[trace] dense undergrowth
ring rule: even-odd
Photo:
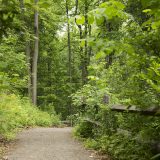
[[[21,97],[14,95],[16,94],[8,94],[10,95],[5,94],[1,94],[0,105],[0,134],[1,138],[8,139],[8,140],[14,138],[15,135],[19,129],[22,129],[28,127],[40,126],[44,127],[59,125],[60,123],[59,116],[58,116],[54,114],[50,114],[46,112],[44,112],[40,110],[36,107],[30,104],[29,100],[28,100],[24,98],[19,98]]]
[[[159,34],[160,30],[160,17],[159,6],[160,4],[158,0],[139,0],[135,1],[129,0],[125,1],[117,0],[109,0],[102,3],[88,14],[90,23],[95,30],[92,33],[91,37],[88,41],[92,49],[92,54],[88,68],[88,80],[85,86],[72,95],[73,104],[77,112],[73,118],[76,124],[75,131],[75,135],[80,138],[83,139],[86,147],[93,148],[110,155],[113,160],[143,160],[160,159],[160,119],[155,115],[150,116],[137,113],[131,113],[127,110],[133,105],[138,110],[142,110],[149,109],[153,107],[160,108],[160,51],[159,42],[160,38]],[[121,105],[126,106],[126,112],[120,113],[111,111],[111,105]],[[156,114],[160,114],[158,111]]]
[[[124,126],[120,128],[118,127],[119,123],[116,121],[114,122],[101,120],[102,126],[98,126],[93,123],[85,121],[86,120],[80,120],[78,124],[75,126],[74,133],[75,136],[84,142],[85,147],[90,149],[94,149],[104,154],[106,154],[110,156],[114,160],[126,160],[130,159],[135,160],[141,159],[142,160],[148,160],[158,155],[156,149],[156,141],[155,132],[153,132],[153,127],[150,127],[149,122],[146,126],[145,123],[141,124],[140,125],[135,131],[135,127],[137,126],[133,126],[133,129],[127,128]],[[117,125],[117,127],[115,126],[110,126],[110,128],[106,129],[106,126],[110,124],[107,123],[109,123],[113,125]],[[142,118],[140,117],[135,118],[140,120]],[[121,116],[116,114],[113,116]],[[157,137],[159,133],[157,131]],[[145,138],[143,137],[141,136],[145,136]]]
[[[148,116],[150,117],[137,114],[121,113],[110,111],[110,105],[105,106],[99,103],[99,106],[95,106],[88,102],[87,105],[81,105],[82,110],[74,118],[75,126],[74,131],[74,135],[78,138],[84,142],[85,147],[96,150],[111,157],[111,159],[116,160],[126,160],[130,159],[135,160],[144,160],[157,159],[153,157],[159,157],[157,146],[158,146],[160,134],[160,125],[159,127],[160,122],[159,117]],[[113,101],[111,100],[112,104],[115,100],[113,97]],[[87,100],[92,99],[88,97]],[[99,98],[101,97],[96,97]]]

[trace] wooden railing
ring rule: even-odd
[[[134,113],[138,113],[142,115],[151,116],[160,116],[160,107],[151,107],[147,109],[140,109],[135,106],[129,106],[117,105],[113,105],[111,108],[112,111],[123,112]]]

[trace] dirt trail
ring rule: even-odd
[[[7,156],[8,160],[94,160],[91,156],[90,158],[91,153],[83,148],[78,142],[71,137],[71,128],[34,128],[36,129],[32,129],[25,131],[18,135],[17,140],[17,144],[14,149],[11,150]]]

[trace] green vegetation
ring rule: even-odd
[[[74,132],[76,136],[84,141],[86,147],[95,149],[109,155],[114,160],[140,160],[159,159],[160,129],[159,111],[154,115],[142,115],[138,113],[131,113],[127,110],[132,106],[136,106],[136,110],[144,110],[153,107],[160,108],[160,13],[160,0],[69,0],[62,1],[60,0],[22,0],[18,1],[14,0],[0,0],[0,105],[0,136],[10,138],[16,133],[17,129],[29,126],[50,126],[59,124],[59,119],[66,120],[71,120],[75,127]],[[111,110],[112,106],[117,104],[126,106],[126,111],[120,113]]]
[[[121,1],[111,0],[100,4],[100,5],[88,13],[89,23],[93,29],[92,32],[91,37],[88,37],[88,42],[92,48],[92,55],[90,58],[90,63],[88,66],[88,83],[82,88],[72,95],[73,104],[77,109],[78,113],[75,131],[75,135],[85,140],[85,146],[99,150],[110,155],[114,159],[120,160],[131,159],[138,160],[157,159],[153,157],[155,154],[159,158],[158,151],[156,151],[156,144],[160,139],[160,121],[158,117],[151,116],[143,116],[138,114],[124,113],[119,113],[111,111],[111,106],[118,104],[129,106],[133,105],[140,109],[151,108],[149,107],[155,106],[159,107],[160,103],[159,84],[160,80],[159,45],[159,19],[160,14],[156,12],[159,7],[159,1]]]
[[[32,8],[30,13],[26,13],[24,16],[22,13],[24,3],[20,3],[15,1],[0,1],[1,5],[1,10],[0,23],[1,21],[0,32],[1,37],[0,44],[0,57],[1,61],[0,66],[0,139],[12,139],[15,135],[19,129],[36,126],[56,126],[60,124],[60,117],[56,115],[53,107],[52,112],[48,113],[47,111],[42,111],[42,109],[35,107],[30,101],[27,91],[27,83],[29,80],[27,73],[27,70],[29,65],[26,57],[25,50],[25,44],[28,39],[32,39],[32,43],[34,40],[34,35],[31,31],[29,26],[25,22],[25,17],[26,19],[30,16],[33,16],[34,9],[26,2],[26,7]]]
[[[15,135],[15,134],[18,130],[26,127],[41,126],[43,127],[48,126],[58,125],[59,123],[59,117],[53,114],[51,115],[46,112],[43,112],[41,111],[37,108],[31,105],[28,100],[24,99],[22,99],[13,94],[9,95],[3,94],[2,96],[1,94],[0,107],[0,116],[1,114],[0,123],[1,124],[0,131],[0,135],[4,137],[2,138],[12,139]]]

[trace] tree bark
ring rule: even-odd
[[[30,46],[30,42],[28,39],[26,42],[26,51],[25,49],[26,55],[26,60],[27,66],[28,80],[28,88],[27,86],[28,90],[28,96],[31,101],[31,94],[32,96],[31,87],[31,64],[30,57],[31,59],[30,52],[31,54]],[[22,21],[26,22],[27,20],[25,16],[25,9],[24,0],[19,0],[20,4],[21,11]],[[25,37],[22,38],[25,39]]]
[[[31,54],[30,56],[31,52],[31,49],[30,42],[31,41],[27,40],[26,45],[26,57],[27,65],[28,79],[28,96],[31,102],[32,96],[32,89],[31,74]]]
[[[85,25],[84,36],[83,35],[82,26],[77,24],[78,28],[79,28],[80,40],[84,39],[83,38],[83,36],[86,40],[85,41],[85,47],[83,51],[83,47],[80,47],[81,62],[82,68],[82,85],[86,84],[87,82],[87,75],[88,77],[87,67],[89,63],[88,46],[87,40],[88,32],[88,15],[87,17],[88,9],[88,2],[89,1],[85,0],[85,14],[84,12],[85,16]],[[75,15],[79,14],[78,13],[78,7],[79,3],[78,2],[80,1],[76,0],[75,1]],[[76,22],[76,19],[75,20]],[[90,51],[89,52],[90,54]]]
[[[84,58],[83,47],[80,46],[80,52],[81,60],[82,72],[81,76],[82,80],[82,85],[84,85],[85,84],[84,79]],[[77,24],[76,22],[76,18],[75,17],[75,22],[79,30],[79,39],[82,40],[83,39],[83,35],[82,26]],[[76,5],[75,10],[75,16],[79,14],[78,12],[79,2],[78,0],[75,0],[75,7]]]
[[[75,15],[79,14],[78,13],[78,9],[79,1],[77,0],[75,0]]]
[[[87,17],[88,9],[88,2],[89,1],[85,0],[85,49],[84,54],[83,65],[82,74],[83,80],[83,84],[86,84],[87,83],[87,79],[88,73],[87,74],[88,59],[88,45],[87,41],[88,31],[88,15]]]
[[[68,0],[66,0],[66,10],[67,22],[67,26],[68,40],[68,60],[69,64],[68,69],[69,81],[71,84],[72,78],[72,69],[71,66],[72,68],[71,62],[72,64],[71,59],[72,56],[71,51],[71,40],[70,31],[69,16],[69,11]]]
[[[70,30],[69,15],[69,7],[68,0],[66,0],[66,10],[67,22],[67,26],[68,40],[67,42],[68,46],[68,72],[70,87],[70,93],[72,93],[71,87],[72,79],[72,58],[71,43],[71,39]],[[68,110],[68,114],[71,115],[72,113],[72,109],[71,98],[69,98],[69,102],[68,106],[69,104],[68,108],[69,106]]]
[[[93,47],[89,46],[88,59],[88,66],[90,63],[90,58],[92,54],[92,48]],[[90,39],[92,35],[92,28],[90,24],[89,26],[89,35]]]
[[[36,7],[34,15],[34,23],[35,37],[34,46],[34,50],[32,62],[32,103],[35,105],[37,105],[37,65],[38,61],[39,45],[39,22],[38,11]],[[35,5],[39,4],[38,3],[38,0],[35,0]]]

